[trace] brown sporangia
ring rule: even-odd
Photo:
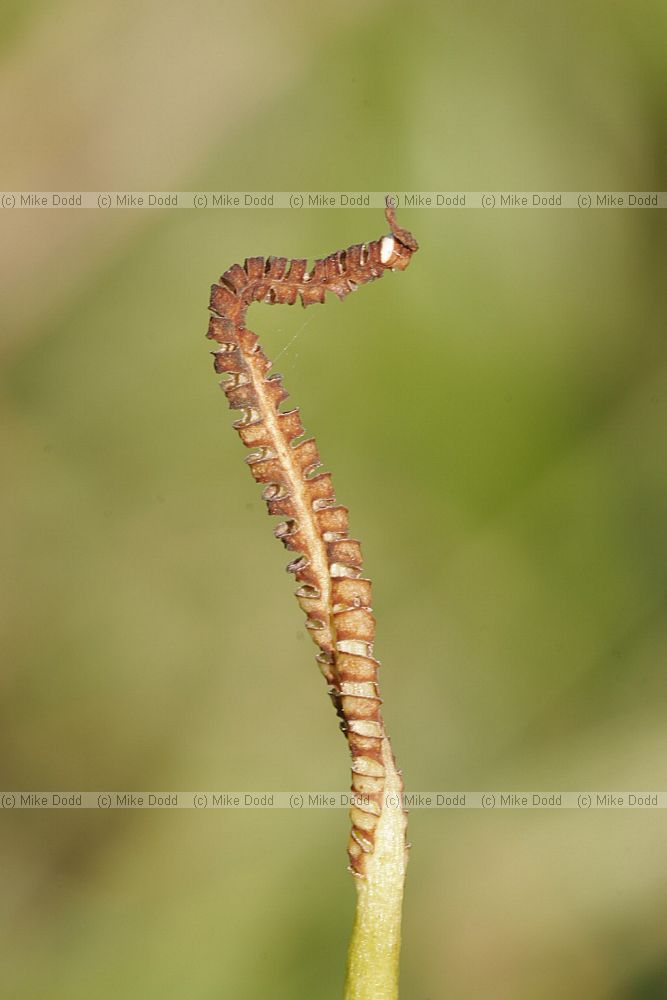
[[[350,811],[352,827],[348,848],[352,872],[363,876],[365,858],[373,852],[375,832],[382,809],[384,782],[383,746],[388,747],[378,687],[378,663],[373,654],[375,624],[371,604],[371,581],[364,577],[360,544],[349,536],[348,509],[336,501],[331,475],[323,471],[315,439],[305,438],[299,408],[279,409],[287,397],[280,374],[270,374],[271,364],[258,344],[258,337],[245,326],[245,313],[251,302],[293,304],[300,298],[304,306],[324,302],[327,291],[342,299],[359,286],[381,277],[386,270],[405,270],[418,246],[412,234],[397,225],[393,208],[388,206],[385,213],[391,233],[368,244],[357,244],[316,261],[309,271],[305,259],[251,257],[230,267],[212,287],[208,338],[219,343],[214,355],[215,370],[228,377],[221,383],[231,408],[242,412],[234,424],[244,444],[252,450],[246,460],[256,481],[262,484],[269,514],[283,517],[273,532],[294,555],[287,568],[300,584],[295,594],[306,615],[306,626],[319,649],[317,657],[352,755],[352,789],[357,803]]]

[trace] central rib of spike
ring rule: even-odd
[[[274,450],[281,464],[286,471],[293,505],[296,528],[305,540],[304,555],[308,558],[320,595],[318,603],[328,610],[327,619],[317,638],[318,644],[333,650],[335,646],[335,635],[332,615],[331,584],[326,548],[320,534],[302,470],[295,457],[295,450],[283,435],[278,423],[278,413],[266,392],[266,380],[250,363],[249,368],[254,390],[260,403],[260,410]]]

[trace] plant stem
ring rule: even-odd
[[[383,805],[375,836],[374,852],[365,859],[364,875],[357,878],[357,905],[349,952],[347,975],[344,1000],[397,1000],[400,946],[401,914],[407,855],[405,836],[407,820],[402,801],[403,787],[401,775],[396,766],[389,740],[385,737],[383,743],[383,758],[386,770],[386,779]]]

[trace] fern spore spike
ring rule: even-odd
[[[407,859],[405,840],[406,817],[402,802],[403,785],[383,722],[378,682],[378,662],[374,656],[375,620],[372,613],[370,580],[364,576],[360,543],[349,535],[349,510],[337,502],[330,473],[322,471],[316,440],[305,437],[299,409],[280,409],[288,396],[279,374],[270,374],[271,365],[254,334],[244,325],[248,306],[254,302],[293,305],[299,298],[304,306],[324,302],[327,291],[342,299],[360,286],[380,278],[388,270],[404,270],[419,246],[410,232],[397,225],[394,208],[388,204],[385,213],[391,232],[367,244],[356,244],[317,260],[309,270],[305,259],[251,257],[227,270],[211,290],[208,337],[219,345],[213,353],[216,372],[227,375],[222,385],[231,408],[241,412],[234,425],[250,453],[245,459],[255,480],[262,485],[269,514],[283,518],[273,532],[294,555],[287,568],[298,580],[297,599],[306,616],[306,626],[318,648],[317,658],[351,753],[354,804],[349,812],[352,826],[348,844],[350,869],[358,879],[359,903],[350,954],[347,1000],[389,1000],[397,995],[396,988],[402,890]]]

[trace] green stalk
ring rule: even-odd
[[[385,795],[380,819],[376,830],[374,852],[365,859],[365,874],[357,877],[357,906],[349,951],[347,975],[344,996],[345,1000],[397,1000],[399,993],[398,981],[401,934],[401,914],[407,858],[405,835],[407,820],[402,801],[403,787],[401,775],[397,769],[388,738],[384,738],[383,755],[386,771]]]

